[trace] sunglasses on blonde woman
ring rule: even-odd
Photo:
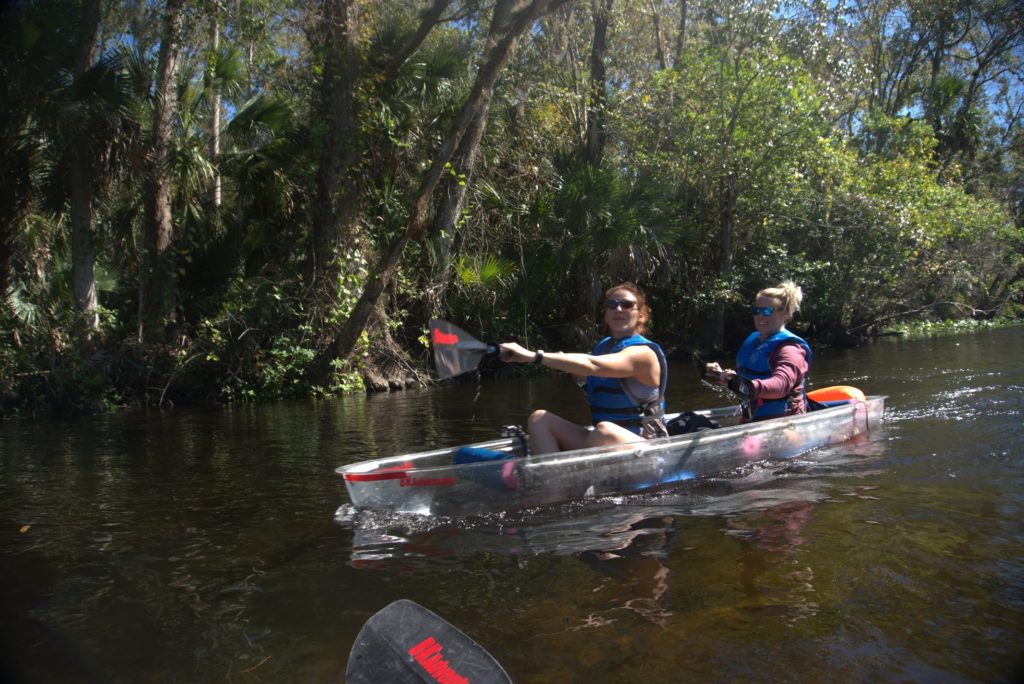
[[[631,300],[608,298],[605,303],[607,310],[615,310],[620,308],[626,311],[632,310],[637,304],[638,302]]]
[[[765,307],[751,306],[751,313],[755,316],[759,315],[770,316],[774,313],[777,307],[769,306]]]

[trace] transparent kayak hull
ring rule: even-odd
[[[550,505],[582,498],[628,494],[669,487],[678,483],[726,473],[756,462],[787,459],[820,447],[844,442],[875,428],[882,419],[885,397],[875,396],[859,402],[804,414],[634,443],[563,452],[521,458],[461,464],[452,463],[458,446],[355,463],[336,468],[344,480],[354,508],[429,515],[468,516]],[[513,439],[499,439],[467,446],[514,454]],[[739,406],[698,412],[723,423],[738,419]]]

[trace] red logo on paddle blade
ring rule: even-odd
[[[443,333],[440,329],[436,328],[433,331],[433,341],[435,344],[450,345],[458,344],[458,336],[454,334]]]
[[[449,661],[443,660],[442,652],[443,646],[431,637],[427,638],[407,651],[435,680],[444,684],[469,684],[468,679],[456,672],[451,666]]]

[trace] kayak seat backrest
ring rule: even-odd
[[[806,393],[810,410],[817,410],[866,401],[866,397],[860,389],[852,386],[842,385],[822,388]]]
[[[846,385],[826,387],[811,391],[807,393],[807,397],[813,401],[820,403],[825,403],[839,401],[866,401],[866,395],[858,388]]]

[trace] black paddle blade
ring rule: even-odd
[[[479,341],[449,322],[433,318],[430,322],[430,336],[436,370],[442,379],[450,378],[476,369],[482,359],[488,355],[497,353],[497,348]]]
[[[350,654],[346,672],[346,684],[416,684],[446,682],[469,684],[511,684],[511,680],[501,666],[490,654],[459,630],[432,612],[411,601],[403,599],[394,602],[371,617],[358,634]]]

